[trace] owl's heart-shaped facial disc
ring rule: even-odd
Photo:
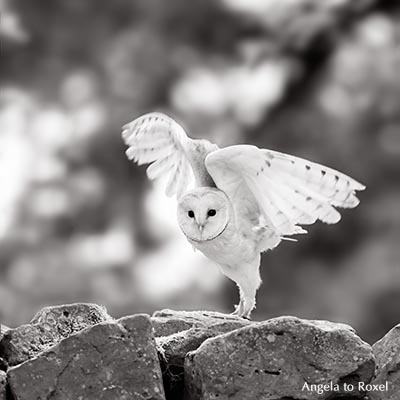
[[[181,229],[188,239],[197,242],[208,241],[216,238],[226,229],[230,216],[230,203],[228,198],[225,193],[218,189],[207,187],[202,187],[193,190],[184,195],[179,201],[177,210],[178,222]]]

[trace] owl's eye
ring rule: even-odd
[[[216,214],[216,210],[214,209],[209,209],[207,213],[208,216],[211,217],[215,216]]]
[[[193,211],[191,210],[188,211],[188,215],[190,218],[194,218],[195,215]]]

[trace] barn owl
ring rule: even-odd
[[[190,244],[220,266],[222,273],[235,282],[239,288],[240,300],[233,313],[247,319],[255,306],[256,293],[261,283],[259,268],[261,253],[274,248],[289,236],[308,232],[300,226],[314,223],[318,220],[330,224],[337,223],[341,217],[335,207],[352,208],[360,204],[355,192],[366,188],[359,182],[333,169],[290,155],[249,145],[237,145],[221,148],[206,140],[194,140],[188,137],[183,127],[171,118],[161,113],[148,113],[123,126],[122,136],[127,146],[126,156],[140,165],[148,163],[147,176],[152,180],[162,176],[169,177],[165,194],[177,197],[177,219],[180,228]]]

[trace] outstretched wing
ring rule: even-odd
[[[170,196],[174,195],[181,196],[196,178],[197,182],[211,180],[204,166],[205,156],[217,147],[204,140],[193,140],[188,137],[182,126],[166,115],[161,113],[148,113],[123,126],[122,138],[129,147],[126,152],[128,158],[140,164],[152,163],[147,169],[147,176],[152,180],[162,176],[169,176],[166,188],[166,194]]]
[[[363,185],[351,178],[330,168],[296,157],[273,151],[261,149],[250,145],[239,145],[228,147],[217,151],[207,156],[205,163],[207,168],[218,188],[226,192],[230,198],[237,213],[243,208],[243,198],[251,199],[254,209],[258,208],[267,226],[275,231],[278,237],[307,232],[298,225],[313,224],[317,219],[329,224],[337,223],[340,219],[340,214],[334,207],[352,208],[360,204],[355,191],[366,189]]]

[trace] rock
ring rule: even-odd
[[[0,400],[6,400],[7,397],[6,396],[7,377],[6,373],[4,371],[0,371]]]
[[[16,365],[28,360],[57,343],[61,340],[88,327],[104,321],[111,321],[112,319],[107,313],[104,308],[94,304],[78,303],[75,304],[47,307],[38,312],[29,324],[23,325],[17,328],[8,330],[4,335],[0,343],[0,356],[4,358],[10,366]]]
[[[372,346],[376,361],[376,372],[371,384],[375,385],[387,385],[388,390],[377,390],[376,386],[369,393],[370,400],[398,400],[400,391],[400,324],[399,324],[386,334],[383,338]]]
[[[155,313],[151,320],[155,331],[156,341],[158,346],[161,350],[162,354],[170,365],[183,367],[185,356],[187,352],[194,350],[205,340],[211,337],[250,325],[251,321],[235,316],[215,312],[195,311],[191,312],[164,310]]]
[[[105,399],[134,400],[165,400],[161,373],[150,318],[146,315],[135,315],[123,318],[116,322],[104,322],[86,329],[61,341],[50,349],[40,354],[35,358],[9,369],[8,378],[11,391],[15,398],[19,400],[44,399],[99,400]]]
[[[4,335],[4,334],[10,330],[10,328],[9,328],[3,324],[0,323],[0,343],[2,339]],[[6,371],[8,366],[8,364],[6,360],[2,357],[0,357],[0,371]],[[0,398],[1,400],[1,395]]]
[[[2,337],[8,330],[9,332],[10,328],[5,325],[0,323],[0,341]]]
[[[193,324],[182,319],[175,318],[171,318],[173,319],[154,317],[151,318],[155,337],[169,336],[169,335],[190,329],[193,325]]]
[[[0,371],[7,371],[8,365],[7,361],[5,360],[1,357],[0,358]]]
[[[191,400],[228,399],[232,400],[277,399],[287,398],[312,400],[331,399],[343,394],[343,383],[354,384],[356,388],[359,381],[369,383],[374,373],[374,359],[371,347],[360,339],[348,325],[319,321],[309,321],[291,317],[280,317],[245,327],[207,340],[196,350],[187,355],[185,361],[185,395]],[[332,391],[326,390],[321,394],[304,386],[305,382],[309,385],[336,384]],[[346,393],[345,398],[362,398],[364,394],[356,392]]]
[[[205,327],[216,326],[220,324],[224,324],[231,323],[237,327],[249,325],[251,322],[242,318],[233,315],[206,311],[176,311],[165,309],[167,310],[156,311],[151,318],[155,334],[156,337],[165,336],[184,331],[194,327]]]
[[[113,319],[108,315],[106,310],[104,307],[88,303],[76,303],[74,304],[45,307],[34,316],[30,323],[33,324],[39,323],[43,324],[46,323],[53,327],[55,327],[60,331],[65,332],[64,336],[67,336],[75,332],[77,332],[85,328],[107,320]]]
[[[152,323],[156,333],[156,341],[163,373],[164,385],[166,391],[167,399],[181,399],[183,394],[184,360],[187,353],[196,349],[207,339],[223,333],[229,332],[236,329],[248,326],[251,322],[239,317],[215,312],[195,311],[191,312],[164,310],[155,313],[152,318]]]

